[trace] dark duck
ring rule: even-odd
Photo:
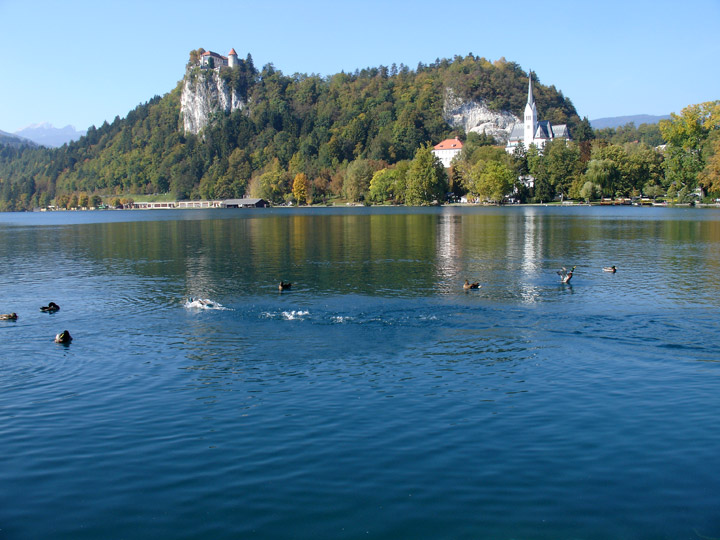
[[[49,302],[48,306],[43,306],[39,309],[42,311],[51,313],[56,312],[60,310],[60,308],[57,304],[53,302]]]

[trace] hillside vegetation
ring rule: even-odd
[[[432,204],[456,197],[501,203],[509,199],[542,202],[568,198],[589,201],[600,198],[663,197],[672,202],[689,203],[698,199],[697,186],[713,197],[720,196],[720,100],[689,106],[658,124],[593,130],[587,118],[580,120],[571,102],[552,86],[546,86],[534,79],[534,92],[540,119],[568,124],[573,141],[551,140],[541,151],[533,145],[509,154],[489,136],[452,130],[442,117],[446,90],[465,101],[483,101],[489,108],[522,116],[527,97],[528,78],[518,65],[503,59],[495,62],[469,55],[409,69],[405,66],[378,67],[324,77],[300,74],[287,76],[269,64],[258,72],[249,56],[234,68],[222,68],[218,74],[246,105],[230,114],[218,113],[199,135],[183,134],[180,102],[183,83],[163,97],[156,97],[109,124],[90,128],[84,138],[58,149],[0,146],[0,210],[20,210],[52,204],[65,208],[92,206],[132,197],[159,199],[225,199],[249,195],[275,202],[317,203],[335,199],[381,203]],[[450,136],[458,136],[465,145],[448,172],[432,154],[430,145]],[[192,51],[186,77],[205,77],[193,62],[200,51]]]
[[[356,168],[369,167],[369,174],[414,157],[418,148],[454,135],[465,139],[465,134],[451,129],[441,116],[446,87],[465,100],[483,100],[491,109],[510,111],[521,118],[527,95],[527,76],[517,64],[503,60],[493,62],[471,55],[409,68],[405,66],[378,67],[324,77],[304,74],[286,75],[269,64],[258,72],[250,56],[233,69],[223,68],[221,75],[247,99],[246,109],[215,118],[213,124],[198,136],[181,133],[180,106],[181,84],[163,97],[157,96],[127,114],[99,127],[91,126],[83,138],[58,149],[0,147],[0,210],[17,210],[57,203],[62,206],[93,196],[169,193],[175,198],[220,199],[254,194],[279,202],[292,197],[292,180],[301,172],[308,179],[309,199],[317,201],[336,196],[345,196],[346,178],[352,162],[360,161]],[[581,123],[572,103],[557,90],[534,79],[534,91],[541,118],[569,125],[571,132]]]

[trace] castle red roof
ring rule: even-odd
[[[216,53],[211,51],[206,51],[200,56],[209,56],[223,59],[227,60],[227,58]]]
[[[228,56],[234,55],[237,56],[237,54],[234,48],[232,48],[230,52],[229,51]]]
[[[447,139],[434,146],[434,150],[462,149],[463,145],[461,141],[457,138],[452,139]]]

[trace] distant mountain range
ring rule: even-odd
[[[67,143],[78,139],[87,133],[84,131],[78,131],[73,126],[68,125],[62,128],[55,128],[49,123],[33,124],[13,134],[46,147],[59,147]]]
[[[596,129],[615,128],[623,126],[630,123],[634,123],[636,127],[642,124],[655,124],[664,119],[669,119],[670,115],[655,116],[651,115],[643,114],[639,115],[612,117],[601,118],[590,121],[592,128]]]

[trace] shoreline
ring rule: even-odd
[[[606,207],[610,208],[621,207],[668,208],[720,208],[720,203],[661,203],[641,204],[597,202],[590,203],[572,202],[566,202],[538,203],[491,204],[477,203],[449,203],[438,205],[415,206],[402,204],[373,204],[367,205],[360,203],[297,205],[273,205],[266,208],[281,209],[295,209],[304,208],[308,209],[329,208],[337,209],[342,208],[401,208],[446,207],[462,208],[493,207],[497,208],[508,207],[557,207],[561,208],[578,207]],[[89,207],[66,209],[68,208],[34,208],[32,212],[74,212],[97,211],[133,210],[141,211],[156,210],[200,210],[229,209],[213,205],[177,206],[166,203],[156,206],[145,206],[139,207],[135,204],[120,208],[103,208]],[[191,201],[198,203],[206,203],[209,201]],[[256,208],[241,208],[245,210],[252,210]]]

